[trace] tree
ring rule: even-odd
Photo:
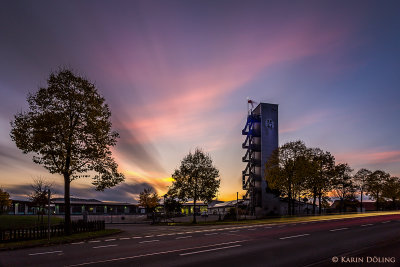
[[[0,214],[6,211],[8,207],[10,207],[12,203],[11,199],[10,198],[10,194],[4,190],[5,189],[0,188]]]
[[[139,204],[142,206],[146,208],[146,212],[154,212],[155,209],[159,204],[160,199],[157,193],[155,192],[150,188],[145,188],[139,195]]]
[[[180,213],[182,210],[182,203],[174,198],[173,196],[169,196],[165,198],[165,202],[164,204],[166,213],[172,215],[176,213]]]
[[[369,177],[372,173],[370,170],[363,168],[359,170],[356,173],[353,178],[354,179],[354,183],[356,187],[360,192],[360,195],[361,199],[360,203],[361,213],[363,209],[363,195],[366,189],[367,181]]]
[[[399,199],[400,197],[400,178],[396,177],[389,177],[385,182],[383,186],[382,195],[382,196],[386,198],[390,198],[392,201],[393,209],[397,208],[396,207],[396,199]]]
[[[38,179],[33,179],[33,184],[31,184],[31,187],[33,191],[32,193],[28,195],[28,197],[35,206],[39,207],[38,213],[38,216],[41,215],[41,221],[43,224],[43,218],[45,207],[48,203],[48,191],[52,188],[52,184],[46,181],[42,178],[36,178]]]
[[[169,190],[168,195],[172,195],[185,202],[192,198],[194,204],[193,223],[196,223],[196,202],[199,201],[209,202],[215,197],[220,185],[219,175],[219,171],[213,164],[211,157],[200,149],[196,149],[194,153],[190,153],[182,159],[179,169],[175,169],[174,173],[172,174],[173,182]]]
[[[305,173],[307,160],[305,160],[307,149],[303,141],[295,141],[293,142],[289,142],[280,147],[272,152],[271,157],[266,161],[265,176],[268,187],[273,190],[278,190],[281,196],[287,197],[288,201],[288,214],[294,214],[294,201],[296,198],[296,194],[300,194],[302,185],[305,181]]]
[[[29,105],[29,111],[16,114],[14,119],[11,123],[11,138],[24,153],[34,153],[33,161],[44,166],[52,174],[56,173],[62,175],[64,179],[65,221],[65,234],[71,234],[70,223],[71,219],[70,206],[70,182],[85,175],[77,175],[81,173],[95,173],[92,184],[100,191],[113,186],[123,181],[125,176],[117,171],[118,165],[112,157],[110,147],[115,146],[119,136],[117,132],[111,130],[111,112],[103,97],[97,91],[96,86],[84,78],[74,75],[70,70],[64,69],[57,72],[51,73],[47,83],[47,88],[41,88],[34,94],[28,94],[27,101]]]
[[[351,172],[353,171],[347,163],[335,165],[335,176],[333,182],[333,192],[340,200],[340,212],[345,211],[345,201],[350,200],[354,199],[355,188],[352,179]]]
[[[366,184],[367,194],[376,201],[376,210],[379,210],[379,205],[382,200],[382,194],[384,185],[386,181],[390,178],[390,174],[387,173],[381,170],[375,170],[368,178]]]
[[[332,188],[332,179],[334,175],[335,159],[329,152],[325,152],[319,148],[311,148],[310,151],[310,162],[308,167],[310,174],[306,180],[306,186],[313,199],[313,214],[315,214],[316,200],[318,196],[319,210],[319,214],[323,213],[322,212],[322,206],[323,200],[327,198],[327,194]]]

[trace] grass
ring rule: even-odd
[[[38,215],[0,215],[0,230],[3,229],[13,229],[24,228],[40,226],[41,224],[40,217],[38,221]],[[51,218],[50,222],[52,225],[59,224],[63,221],[63,219],[53,216],[49,217]],[[43,225],[47,225],[47,216],[43,216]]]
[[[270,218],[262,219],[243,220],[237,221],[220,221],[206,222],[201,218],[198,219],[197,224],[189,223],[167,223],[167,225],[174,226],[187,226],[200,225],[198,226],[207,225],[215,225],[248,224],[265,224],[288,223],[293,223],[313,221],[319,221],[337,219],[344,219],[366,217],[387,215],[400,214],[400,211],[389,211],[387,212],[377,212],[357,213],[343,214],[321,215],[312,215],[299,217],[297,216],[286,216]]]
[[[111,235],[122,232],[118,229],[107,229],[101,231],[81,233],[75,234],[69,236],[53,237],[49,240],[45,239],[33,240],[23,241],[8,243],[0,243],[0,250],[6,250],[22,248],[41,246],[45,246],[59,244],[75,242]]]

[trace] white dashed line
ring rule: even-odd
[[[135,237],[135,236],[131,238],[136,239],[141,239],[143,237],[137,237],[139,236]]]
[[[249,230],[257,230],[253,228],[254,229],[246,229]]]
[[[337,228],[339,229],[334,229],[328,231],[334,232],[337,231],[346,230],[350,228]]]
[[[383,223],[383,224],[391,222],[392,221],[385,221],[381,223]]]
[[[374,224],[363,224],[365,225],[361,225],[361,227],[370,226]]]
[[[46,252],[41,252],[37,253],[27,254],[30,256],[41,255],[46,254],[61,253],[63,252],[61,251],[50,251]]]
[[[212,249],[197,251],[187,253],[179,254],[181,256],[189,255],[194,254],[202,253],[206,252],[219,250],[231,248],[238,247],[242,246],[240,245],[232,245],[234,246],[221,247]]]
[[[93,241],[89,241],[89,243],[99,243],[101,241],[99,240],[95,240]]]
[[[308,236],[311,234],[302,234],[300,235],[290,236],[286,237],[278,238],[282,240],[287,239],[295,238],[299,237]]]
[[[138,243],[144,243],[157,242],[161,240],[149,240],[147,241],[142,241]]]
[[[175,239],[183,239],[190,238],[193,236],[184,236],[180,237],[176,237]]]
[[[143,236],[146,238],[154,237],[154,235],[149,235],[147,236]]]
[[[129,240],[131,238],[128,237],[124,237],[126,238],[118,238],[121,240]]]
[[[83,240],[82,242],[78,242],[72,243],[70,244],[75,245],[84,244]]]
[[[103,248],[112,247],[119,246],[116,244],[112,244],[114,245],[106,245],[102,246],[92,247],[94,249]]]
[[[212,235],[217,235],[219,233],[206,233],[208,234],[203,234],[207,236]]]
[[[106,239],[108,240],[103,240],[106,242],[115,241],[117,239]]]
[[[235,232],[239,232],[239,230],[233,230],[228,232],[233,232],[231,233]]]

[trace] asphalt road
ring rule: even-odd
[[[185,266],[339,266],[346,263],[352,266],[400,266],[400,215],[382,216],[290,224],[262,225],[209,226],[179,227],[126,225],[122,226],[126,232],[117,236],[63,245],[0,252],[0,266]]]

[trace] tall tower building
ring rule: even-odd
[[[249,205],[251,213],[255,215],[281,214],[281,203],[279,199],[269,192],[268,186],[264,178],[265,169],[265,165],[274,150],[278,148],[278,104],[260,103],[253,109],[253,101],[249,100],[249,109],[246,124],[241,134],[247,137],[241,147],[246,150],[245,154],[242,158],[243,162],[247,163],[245,168],[242,173],[242,189],[247,191],[246,198],[249,199]]]

